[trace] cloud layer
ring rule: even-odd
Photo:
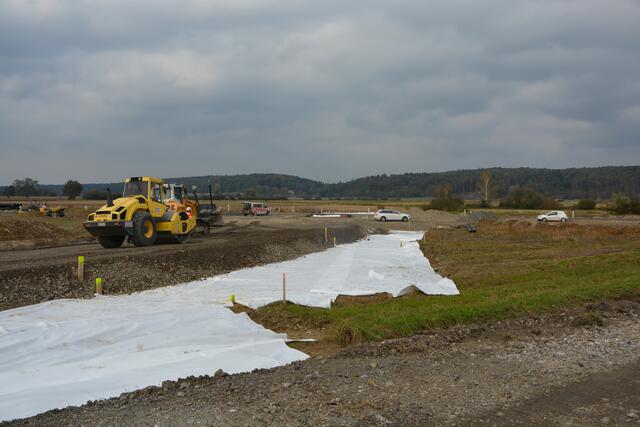
[[[143,0],[134,2],[114,0],[5,0],[0,7],[0,184],[30,175],[44,182],[117,180],[126,175],[149,174],[163,176],[265,172],[283,172],[331,181],[384,172],[430,171],[498,165],[558,167],[640,163],[640,2],[636,0],[458,1],[326,1],[320,2],[248,0]]]

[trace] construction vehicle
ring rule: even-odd
[[[198,214],[199,222],[202,227],[205,234],[209,233],[210,227],[214,226],[216,227],[224,225],[222,214],[222,207],[218,207],[213,201],[213,196],[211,179],[210,178],[208,183],[209,201],[209,205],[199,203],[198,210],[199,208]],[[194,185],[193,190],[194,197],[198,202],[197,191],[197,187]]]
[[[39,209],[39,213],[42,215],[52,217],[64,217],[65,215],[65,208],[59,207],[55,207],[51,208],[49,207],[45,204],[43,204]]]
[[[65,208],[59,206],[57,207],[51,207],[47,206],[47,201],[42,202],[44,203],[36,202],[32,201],[30,207],[26,209],[27,211],[36,212],[43,216],[54,217],[65,217]]]
[[[211,191],[211,187],[209,188],[210,204],[208,205],[200,202],[198,198],[196,186],[192,186],[193,195],[193,199],[189,199],[185,185],[180,184],[164,184],[165,192],[165,197],[164,201],[167,206],[175,206],[175,210],[182,210],[196,216],[196,222],[197,230],[207,235],[212,227],[218,227],[224,225],[222,214],[222,209],[213,203],[213,196]]]
[[[147,246],[152,245],[158,241],[172,241],[178,243],[184,243],[188,240],[196,225],[196,216],[188,214],[186,205],[165,203],[164,193],[165,189],[163,179],[148,177],[132,177],[125,180],[123,196],[114,200],[111,191],[107,189],[108,198],[107,203],[95,212],[89,215],[83,225],[88,232],[97,238],[101,245],[105,248],[119,248],[127,237],[136,246]]]
[[[242,202],[242,212],[244,216],[250,215],[255,216],[270,215],[271,211],[270,207],[263,203],[255,202]]]

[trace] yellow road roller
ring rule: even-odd
[[[136,246],[148,246],[160,241],[168,241],[178,243],[184,243],[188,240],[196,225],[196,213],[175,209],[165,203],[163,180],[158,178],[146,177],[130,177],[125,180],[123,195],[119,198],[113,199],[111,192],[107,189],[108,198],[106,204],[93,213],[89,215],[83,224],[85,229],[96,238],[104,248],[119,248],[127,237]]]

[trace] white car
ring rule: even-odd
[[[383,210],[378,210],[374,216],[374,219],[384,222],[385,221],[401,221],[408,222],[411,218],[410,214],[400,212],[395,210],[385,209],[381,209]]]
[[[537,220],[542,222],[555,221],[565,222],[568,220],[568,216],[566,215],[564,211],[551,211],[544,214],[538,215]]]

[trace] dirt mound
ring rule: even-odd
[[[481,222],[481,221],[485,222],[493,222],[498,220],[497,216],[492,212],[482,211],[478,211],[480,212],[475,212],[463,218],[465,223],[473,224],[477,224]]]
[[[423,210],[419,208],[414,207],[414,208],[409,209],[409,213],[414,221],[421,221],[443,223],[441,222],[453,223],[459,218],[458,215],[452,214],[448,212],[436,210]]]
[[[42,241],[51,240],[56,240],[65,237],[66,231],[51,224],[41,221],[12,217],[0,216],[0,242],[34,240]]]

